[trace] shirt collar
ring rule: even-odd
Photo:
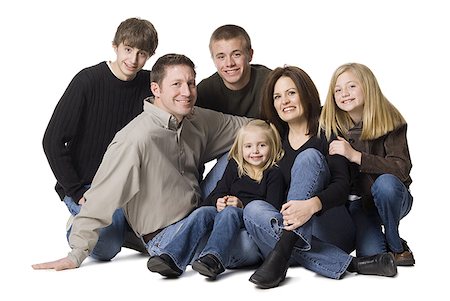
[[[157,119],[161,124],[161,126],[167,129],[174,131],[176,131],[181,128],[182,122],[178,122],[175,116],[161,109],[154,105],[154,98],[152,97],[147,97],[144,101],[144,112],[150,113],[151,114],[157,118]]]

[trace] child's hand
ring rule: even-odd
[[[222,211],[226,206],[226,201],[225,197],[223,198],[218,198],[216,203],[216,207],[218,212]]]
[[[228,206],[232,206],[240,208],[243,208],[243,205],[241,201],[237,197],[233,196],[228,196],[226,200],[226,205]]]

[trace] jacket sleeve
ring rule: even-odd
[[[74,166],[72,155],[68,146],[77,136],[77,130],[82,119],[84,105],[86,96],[84,91],[86,90],[80,75],[80,73],[73,78],[57,105],[46,129],[43,139],[43,147],[46,157],[59,185],[62,187],[66,195],[71,196],[75,201],[79,200],[87,189],[84,187],[85,183],[80,178]]]
[[[383,140],[381,144],[376,141],[372,143],[370,153],[362,152],[360,171],[364,173],[379,175],[388,173],[397,176],[402,182],[406,182],[409,178],[412,165],[406,136],[407,130],[407,126],[406,124],[380,138],[378,138]],[[384,154],[386,155],[374,155],[377,154]],[[379,148],[385,148],[383,149],[377,149]]]
[[[202,157],[204,162],[208,162],[229,151],[235,138],[237,131],[251,119],[245,117],[235,116],[197,107],[196,109],[200,113],[197,117],[203,119],[207,126],[206,137],[207,142],[204,153]]]
[[[123,207],[139,192],[140,182],[140,151],[137,143],[126,143],[113,141],[107,150],[100,166],[93,180],[91,188],[85,194],[86,202],[81,208],[80,212],[74,219],[70,236],[69,237],[69,244],[72,250],[69,254],[69,258],[79,266],[95,247],[99,237],[99,231],[112,223],[112,217],[116,209]]]

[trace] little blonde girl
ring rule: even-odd
[[[251,121],[240,129],[229,153],[229,161],[223,176],[215,188],[207,198],[202,205],[215,205],[218,212],[215,218],[214,227],[206,245],[200,254],[198,259],[192,264],[192,268],[210,279],[214,279],[227,268],[235,267],[227,252],[233,240],[244,225],[243,218],[243,208],[250,202],[254,200],[262,200],[272,204],[275,208],[280,209],[285,199],[286,186],[281,172],[276,164],[282,157],[284,153],[281,146],[281,138],[274,125],[262,120],[257,119]]]

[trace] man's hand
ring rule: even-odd
[[[53,269],[57,271],[58,271],[77,268],[76,264],[71,261],[68,257],[67,257],[54,261],[37,264],[32,264],[32,268],[36,270],[43,269]]]

